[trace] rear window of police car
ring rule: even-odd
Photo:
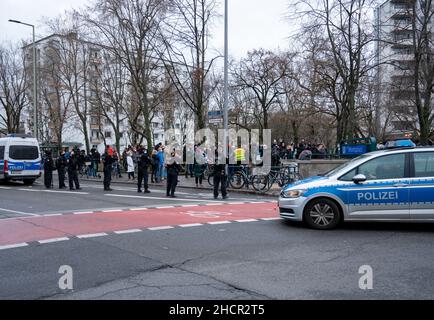
[[[14,145],[9,147],[9,156],[11,159],[20,160],[33,160],[37,159],[39,155],[37,146],[24,146]]]

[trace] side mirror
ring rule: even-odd
[[[352,180],[355,184],[359,184],[366,181],[367,180],[366,176],[362,174],[357,174],[359,175],[354,176]]]

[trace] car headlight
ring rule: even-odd
[[[284,198],[297,198],[303,196],[303,194],[308,190],[286,190],[288,191],[283,191],[281,192],[281,196]]]

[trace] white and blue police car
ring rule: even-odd
[[[423,222],[434,221],[434,148],[428,147],[411,147],[383,150],[364,154],[342,165],[322,176],[311,177],[286,186],[282,189],[279,199],[280,216],[285,219],[295,221],[303,221],[309,226],[316,229],[331,229],[337,226],[341,221],[388,221],[393,222],[404,221],[418,221]]]
[[[22,181],[27,185],[31,185],[35,180],[41,176],[41,157],[39,145],[37,139],[31,137],[23,134],[9,134],[8,136],[0,139],[0,181]]]

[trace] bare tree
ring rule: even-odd
[[[262,49],[249,52],[246,58],[241,60],[240,64],[233,72],[234,80],[237,87],[250,91],[254,96],[260,108],[260,115],[263,120],[259,123],[261,128],[268,129],[269,127],[268,120],[271,109],[277,101],[278,97],[285,94],[283,87],[283,79],[291,74],[291,57],[287,54],[282,53],[278,54]]]
[[[206,115],[208,108],[210,99],[216,85],[212,80],[212,68],[218,56],[210,56],[209,42],[210,38],[210,30],[213,20],[216,16],[216,0],[171,0],[169,8],[170,15],[162,31],[162,36],[165,46],[164,52],[161,52],[167,71],[179,95],[196,116],[197,129],[201,129],[206,127]]]
[[[15,48],[7,48],[3,46],[0,46],[0,128],[0,132],[4,133],[16,133],[20,132],[21,126],[21,117],[24,110],[29,104],[29,100],[27,95],[28,85],[25,58],[21,49]]]
[[[82,15],[88,24],[95,32],[103,43],[117,58],[129,72],[132,94],[132,102],[137,104],[128,109],[128,121],[133,134],[134,143],[145,138],[149,149],[153,148],[153,139],[151,125],[153,114],[160,103],[162,95],[158,94],[159,83],[158,79],[163,72],[161,66],[158,62],[157,48],[159,44],[159,26],[165,14],[167,0],[137,0],[133,1],[121,0],[98,0],[93,7],[89,8]]]
[[[110,55],[109,51],[107,51],[102,54],[102,67],[97,69],[99,82],[98,80],[96,91],[96,98],[103,117],[113,130],[114,134],[116,148],[120,153],[120,142],[124,127],[124,121],[128,118],[126,110],[131,102],[130,95],[127,91],[129,87],[125,84],[129,81],[129,75],[128,71],[120,62],[116,56]],[[102,136],[105,136],[101,129]]]
[[[363,79],[375,65],[372,61],[374,57],[371,48],[374,38],[369,18],[366,12],[374,2],[371,0],[302,0],[297,3],[296,11],[297,15],[307,19],[304,24],[303,35],[310,37],[315,36],[324,39],[318,47],[317,68],[318,74],[324,87],[332,101],[334,108],[326,111],[334,115],[336,121],[337,141],[354,137],[358,132],[357,110],[356,97]]]

